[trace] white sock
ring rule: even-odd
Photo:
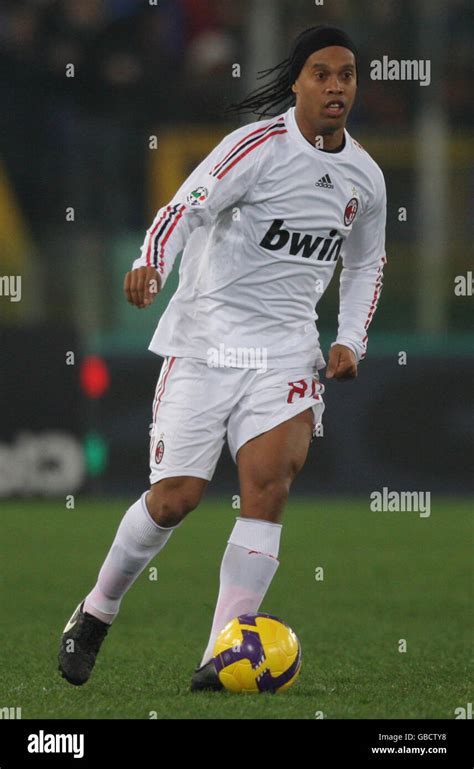
[[[209,641],[200,666],[207,663],[212,657],[216,639],[223,627],[234,617],[247,613],[257,613],[279,565],[278,556],[282,525],[261,520],[238,517],[228,542],[223,558],[220,571],[220,587]]]
[[[83,610],[110,624],[118,613],[122,598],[147,565],[163,548],[173,532],[182,522],[176,526],[165,528],[158,525],[151,517],[145,502],[147,491],[129,508],[122,519],[113,542],[99,573],[96,585],[86,597]]]

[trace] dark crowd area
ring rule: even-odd
[[[55,225],[60,207],[82,200],[84,219],[138,230],[146,222],[144,191],[147,168],[147,136],[162,127],[204,125],[232,127],[223,107],[242,96],[251,78],[232,78],[232,64],[239,63],[244,71],[249,54],[249,27],[253,0],[12,0],[0,3],[1,157],[32,231]],[[417,58],[417,40],[413,37],[416,3],[401,1],[338,0],[323,8],[298,0],[280,0],[277,5],[281,32],[280,47],[269,67],[285,56],[289,43],[299,31],[323,20],[343,27],[352,34],[360,47],[361,94],[350,125],[362,131],[411,130],[420,86],[369,80],[370,60],[385,54],[400,58]],[[435,74],[442,78],[442,92],[452,129],[473,125],[473,108],[470,93],[471,32],[474,11],[466,0],[451,0],[446,11],[446,70]],[[94,189],[106,180],[109,193],[106,201],[96,205]],[[74,77],[66,77],[67,66],[74,64]]]

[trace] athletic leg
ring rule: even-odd
[[[179,526],[185,515],[197,505],[206,482],[200,479],[184,477],[158,482],[147,496],[153,500],[151,505],[146,503],[146,493],[128,509],[120,524],[114,540],[100,571],[96,585],[76,609],[63,631],[58,660],[61,674],[70,684],[83,685],[90,678],[98,653],[112,623],[119,610],[122,598],[150,561],[163,549],[175,528]],[[170,526],[162,526],[154,520],[150,510],[160,522],[173,524]]]
[[[119,526],[115,538],[98,575],[97,583],[85,599],[84,610],[104,622],[111,623],[117,615],[124,595],[154,557],[164,548],[174,531],[181,523],[186,515],[197,507],[208,482],[202,479],[189,477],[175,477],[164,479],[152,485],[151,490],[143,495],[128,509]]]
[[[190,511],[196,508],[212,475],[222,449],[225,433],[225,421],[218,409],[212,409],[212,384],[205,379],[211,372],[205,364],[198,361],[171,357],[164,360],[157,384],[152,411],[153,417],[150,445],[150,490],[129,508],[120,525],[115,539],[99,574],[97,583],[86,598],[85,610],[105,622],[112,622],[118,611],[122,597],[146,566],[164,547],[174,531]],[[205,407],[210,410],[203,415]]]
[[[204,382],[207,367],[191,360],[170,358],[165,360],[158,383],[153,408],[153,428],[151,432],[150,459],[150,491],[145,493],[128,509],[119,526],[115,538],[99,573],[96,585],[76,609],[63,631],[59,655],[59,670],[70,683],[81,685],[89,679],[101,644],[119,610],[123,596],[150,562],[166,545],[173,532],[181,523],[186,515],[197,506],[213,473],[223,445],[226,421],[221,412],[212,409],[209,384]],[[209,410],[208,414],[200,413],[203,401]]]
[[[312,437],[313,427],[313,412],[309,409],[286,421],[265,433],[254,438],[241,447],[237,454],[237,460],[241,493],[241,515],[237,518],[226,548],[220,570],[220,587],[209,640],[201,662],[201,667],[211,660],[216,639],[221,629],[234,617],[244,613],[257,613],[279,565],[278,557],[282,524],[281,519],[292,482],[304,464]]]

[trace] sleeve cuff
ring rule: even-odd
[[[344,346],[351,350],[354,354],[356,358],[356,362],[359,363],[361,360],[365,352],[365,348],[361,345],[358,345],[352,341],[342,338],[337,338],[336,341],[331,344],[331,348],[337,344]]]

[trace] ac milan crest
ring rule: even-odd
[[[157,445],[155,453],[155,460],[156,464],[160,464],[163,458],[164,452],[164,441],[160,440]]]
[[[353,197],[348,203],[345,210],[344,217],[344,222],[345,226],[350,226],[354,220],[358,210],[359,203],[357,198]]]

